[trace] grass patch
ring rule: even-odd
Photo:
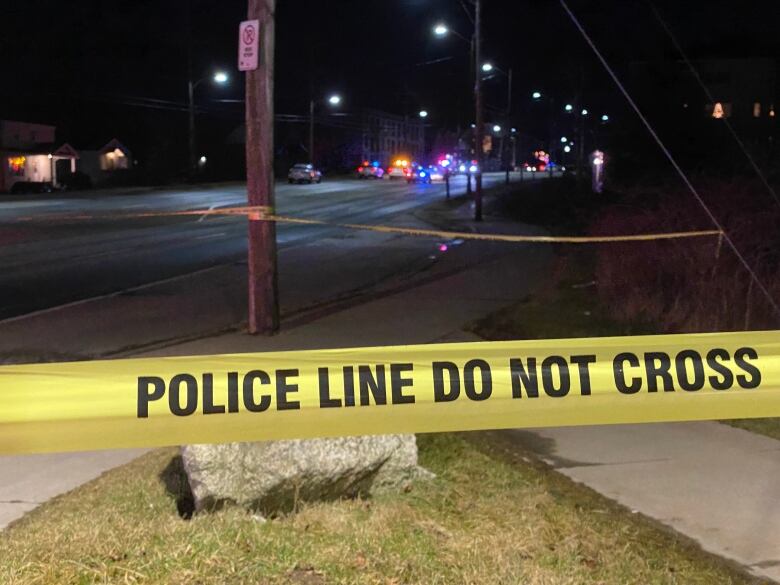
[[[183,521],[178,512],[173,475],[178,466],[176,449],[160,449],[45,504],[0,534],[0,582],[49,584],[128,583],[202,584],[231,583],[374,583],[378,584],[613,583],[756,583],[736,568],[563,477],[532,464],[489,434],[420,436],[421,463],[439,475],[435,480],[418,484],[408,493],[322,504],[304,504],[298,513],[263,522],[241,509],[231,508]]]
[[[608,310],[600,303],[596,293],[596,284],[593,280],[592,255],[584,251],[559,256],[552,284],[547,288],[493,313],[468,325],[467,329],[488,340],[545,339],[649,334],[653,332],[653,326],[645,323],[623,323],[612,318]]]
[[[758,418],[756,419],[737,419],[722,421],[726,424],[752,432],[780,440],[780,418]]]

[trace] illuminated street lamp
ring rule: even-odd
[[[532,98],[535,100],[539,100],[542,96],[542,94],[540,92],[536,91],[532,93]]]
[[[427,118],[428,116],[428,112],[425,110],[421,110],[419,113],[419,117],[422,118]]]
[[[566,112],[571,113],[573,110],[573,105],[571,104],[566,104],[564,108]]]
[[[328,99],[328,103],[331,105],[335,106],[340,104],[342,100],[341,96],[334,94],[335,95],[331,95]]]
[[[583,116],[587,116],[589,113],[590,112],[586,109],[582,109],[581,114]]]
[[[450,34],[452,34],[470,44],[472,41],[457,31],[449,28],[445,23],[439,23],[434,26],[433,31],[434,35],[438,37],[444,37]]]
[[[493,131],[496,133],[500,133],[501,131],[501,126],[499,125],[494,125],[493,127]]]
[[[568,138],[564,136],[560,138],[560,142],[563,143],[564,143],[568,142]]]
[[[491,63],[487,62],[483,63],[481,68],[483,72],[491,72],[494,68],[494,67]]]
[[[207,80],[206,76],[196,81],[188,79],[188,103],[189,125],[189,133],[188,137],[189,147],[189,164],[190,172],[194,172],[197,168],[196,154],[195,119],[195,103],[194,99],[195,93],[195,89],[203,82]],[[229,79],[227,73],[220,71],[216,71],[211,78],[213,82],[219,85],[225,85]]]
[[[607,114],[603,114],[601,117],[601,121],[603,122],[607,122],[609,121],[609,117]]]

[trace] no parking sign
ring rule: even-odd
[[[241,22],[239,30],[239,40],[238,67],[240,71],[256,70],[258,66],[259,40],[259,20],[249,20]]]

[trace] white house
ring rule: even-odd
[[[60,185],[60,179],[66,174],[75,172],[77,160],[79,156],[75,149],[66,143],[55,144],[55,127],[49,125],[0,120],[0,162],[3,166],[0,170],[0,192],[11,190],[15,183],[22,182],[49,184],[56,187]]]
[[[86,174],[92,179],[93,183],[98,185],[106,182],[133,168],[132,152],[118,140],[114,138],[100,148],[84,148],[79,151],[79,157],[78,170]]]

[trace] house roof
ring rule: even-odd
[[[51,154],[54,156],[79,159],[79,153],[70,144],[66,143],[59,144],[55,143],[51,143],[49,144],[38,144],[29,148],[5,148],[4,151],[22,154]]]

